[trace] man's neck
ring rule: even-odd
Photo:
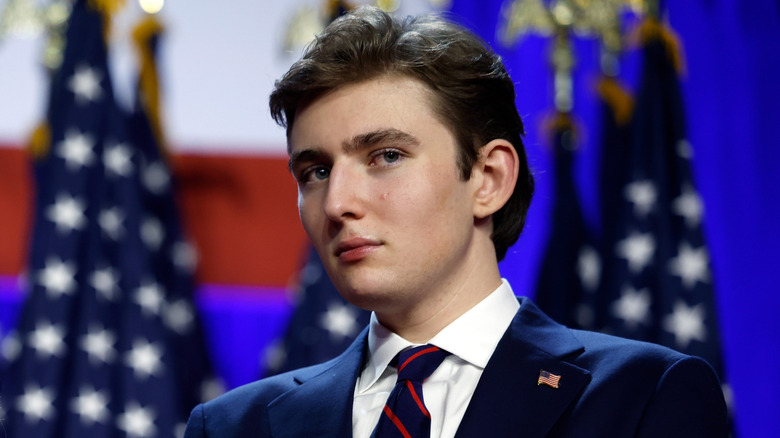
[[[416,344],[423,344],[427,342],[443,329],[480,302],[502,284],[500,274],[496,266],[495,272],[488,276],[479,275],[480,281],[476,284],[471,281],[464,282],[455,288],[450,287],[447,292],[434,297],[430,301],[409,309],[403,309],[392,314],[383,314],[377,311],[377,318],[381,324],[400,336]]]

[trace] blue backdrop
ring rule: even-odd
[[[775,126],[780,123],[780,52],[780,12],[777,1],[695,0],[667,3],[668,20],[683,42],[687,71],[682,80],[689,138],[694,150],[694,173],[706,210],[704,226],[711,253],[725,359],[736,408],[738,430],[742,437],[780,436],[780,404],[780,318],[776,317],[780,301],[777,292],[780,240],[780,189],[780,152]],[[500,268],[518,294],[533,296],[540,261],[549,233],[554,168],[551,154],[540,134],[542,121],[551,112],[553,88],[551,72],[546,60],[550,42],[540,37],[528,37],[511,47],[501,46],[494,37],[502,1],[452,1],[452,17],[477,31],[503,56],[518,89],[518,106],[527,123],[526,147],[537,178],[538,189],[529,214],[528,228]],[[599,127],[595,86],[598,70],[598,43],[583,38],[575,44],[577,63],[575,70],[575,113],[584,133],[576,165],[576,177],[587,220],[597,226]],[[630,86],[635,80],[637,55],[629,52],[623,61],[622,76]]]

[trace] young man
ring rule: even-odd
[[[519,236],[534,186],[521,141],[523,127],[514,105],[514,87],[498,57],[470,32],[441,19],[427,18],[398,23],[376,8],[362,8],[332,23],[276,86],[271,98],[271,113],[287,130],[290,170],[298,182],[300,219],[335,285],[349,302],[373,311],[370,325],[347,351],[333,361],[252,383],[193,410],[186,437],[462,436],[585,437],[710,437],[727,435],[725,406],[717,379],[706,362],[653,345],[568,329],[547,318],[527,298],[516,299],[508,283],[501,279],[497,263]],[[411,378],[407,366],[427,368],[424,376]],[[405,400],[411,403],[415,417],[406,417]]]

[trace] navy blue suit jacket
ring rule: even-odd
[[[571,330],[556,323],[544,314],[528,299],[520,298],[521,306],[486,367],[457,432],[457,437],[648,437],[724,437],[728,436],[725,404],[719,383],[711,367],[705,361],[658,346],[590,332]],[[354,386],[364,359],[367,329],[343,354],[331,361],[248,384],[193,409],[184,438],[219,437],[351,437]],[[561,376],[558,389],[536,383],[542,369]]]

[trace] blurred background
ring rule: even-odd
[[[275,82],[330,19],[359,4],[376,4],[400,16],[431,12],[443,13],[479,34],[501,55],[516,85],[517,105],[526,125],[525,147],[538,184],[524,233],[499,266],[517,294],[531,297],[561,323],[656,342],[708,359],[721,375],[738,437],[780,436],[780,320],[777,316],[780,236],[780,151],[776,126],[780,118],[780,5],[777,1],[697,0],[658,3],[626,0],[412,0],[348,2],[317,0],[211,2],[2,0],[0,24],[0,334],[3,358],[0,409],[9,436],[110,436],[117,429],[132,437],[177,436],[193,403],[264,376],[334,356],[364,327],[368,314],[341,302],[311,251],[297,217],[295,183],[288,173],[284,130],[272,123],[266,102]]]

